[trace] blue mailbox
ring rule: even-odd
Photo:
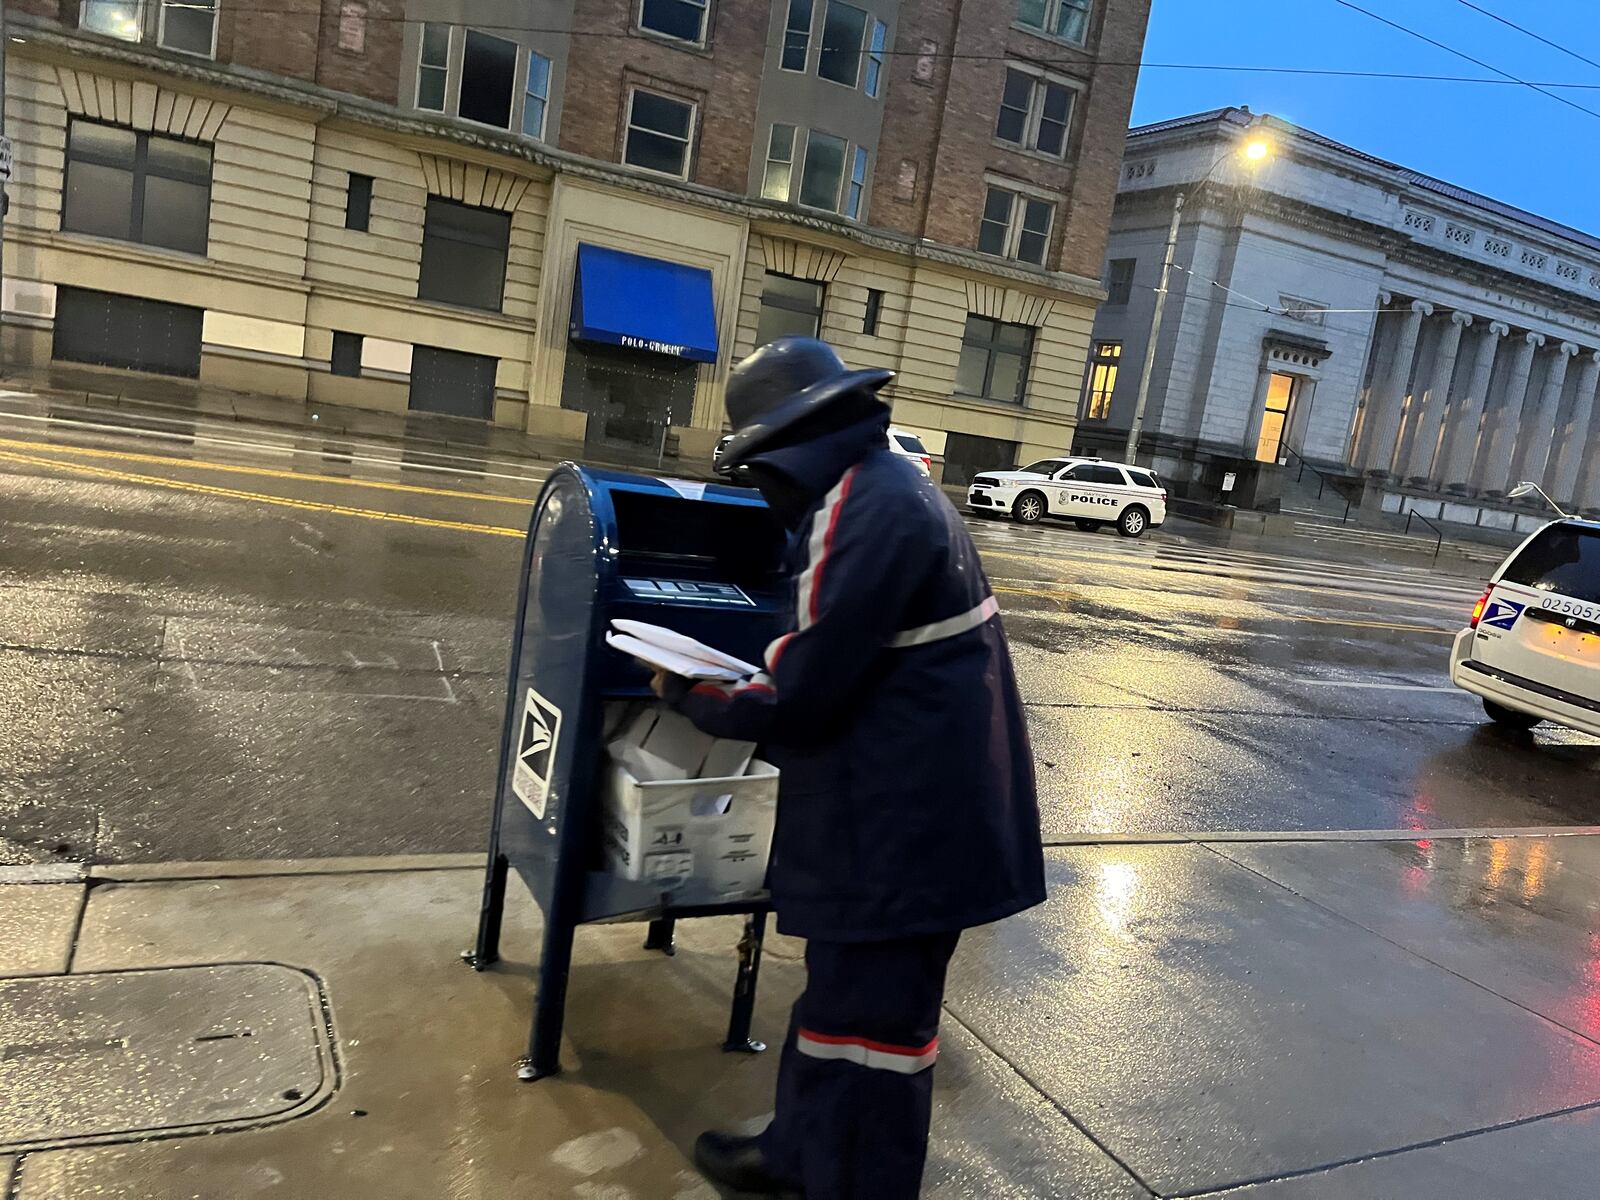
[[[544,932],[529,1050],[517,1069],[524,1080],[557,1073],[565,998],[576,927],[589,922],[650,921],[646,946],[672,953],[673,922],[681,917],[747,913],[725,1049],[761,1050],[748,1036],[767,910],[765,893],[729,900],[693,877],[668,891],[649,881],[630,881],[606,870],[602,858],[600,799],[606,702],[649,699],[648,672],[603,641],[611,620],[622,616],[669,627],[757,663],[784,619],[781,566],[786,535],[757,493],[746,489],[590,469],[565,462],[552,473],[536,501],[524,549],[485,882],[475,947],[465,958],[479,971],[497,962],[507,877],[515,869],[544,913]]]

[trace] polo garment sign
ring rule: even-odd
[[[709,270],[589,244],[579,244],[571,319],[571,336],[579,341],[595,342],[696,362],[715,362],[719,352],[712,276]]]

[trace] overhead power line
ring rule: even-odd
[[[1337,4],[1414,38],[1538,92],[1556,101],[1600,120],[1600,112],[1551,91],[1545,86],[1522,78],[1407,26],[1364,8],[1350,0],[1333,0]]]
[[[1098,59],[1088,55],[1053,58],[1012,54],[983,54],[938,50],[925,54],[919,49],[885,49],[877,53],[884,57],[924,58],[941,61],[1031,61],[1050,66],[1132,70],[1143,69],[1306,76],[1545,88],[1600,92],[1600,82],[1556,81],[1527,81],[1498,72],[1499,77],[1470,76],[1414,72],[1391,72],[1332,67],[1326,68],[1252,64],[1231,64]],[[468,22],[458,24],[486,32],[516,33],[605,40],[642,40],[636,31],[580,30],[553,26]],[[227,4],[225,12],[290,18],[319,17],[321,13],[276,7]],[[369,13],[364,18],[367,22],[411,25],[448,24],[400,14]],[[216,11],[215,0],[168,0],[166,7],[210,13]],[[858,49],[865,58],[866,48],[831,46],[825,42],[819,47],[824,50]]]
[[[1497,22],[1593,67],[1600,68],[1600,62],[1577,52],[1570,48],[1537,33],[1469,0],[1457,0],[1463,5]]]

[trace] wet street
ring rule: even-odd
[[[485,839],[520,545],[518,538],[545,469],[531,461],[482,461],[226,424],[132,431],[53,424],[39,407],[15,399],[0,406],[0,706],[0,862],[87,858],[109,862],[319,857],[478,850]],[[971,524],[1000,598],[1030,714],[1049,842],[1194,832],[1509,828],[1600,823],[1600,742],[1551,727],[1519,739],[1488,728],[1475,699],[1448,687],[1444,656],[1480,589],[1478,577],[1387,563],[1353,543],[1290,539],[1228,547],[1197,526],[1174,524],[1142,540],[974,519]]]

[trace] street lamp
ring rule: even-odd
[[[1187,194],[1180,190],[1176,197],[1165,246],[1164,256],[1142,371],[1140,377],[1134,410],[1125,446],[1124,462],[1134,464],[1148,402],[1149,390],[1182,212]],[[1271,139],[1256,129],[1261,119],[1257,117],[1252,120],[1249,133],[1242,144],[1224,151],[1194,186],[1196,193],[1207,184],[1218,167],[1236,154],[1249,166],[1258,167],[1271,157],[1273,150]]]
[[[1532,481],[1522,481],[1507,493],[1508,499],[1519,499],[1536,492],[1562,519],[1570,519],[1571,515],[1565,511],[1549,497],[1539,485]]]

